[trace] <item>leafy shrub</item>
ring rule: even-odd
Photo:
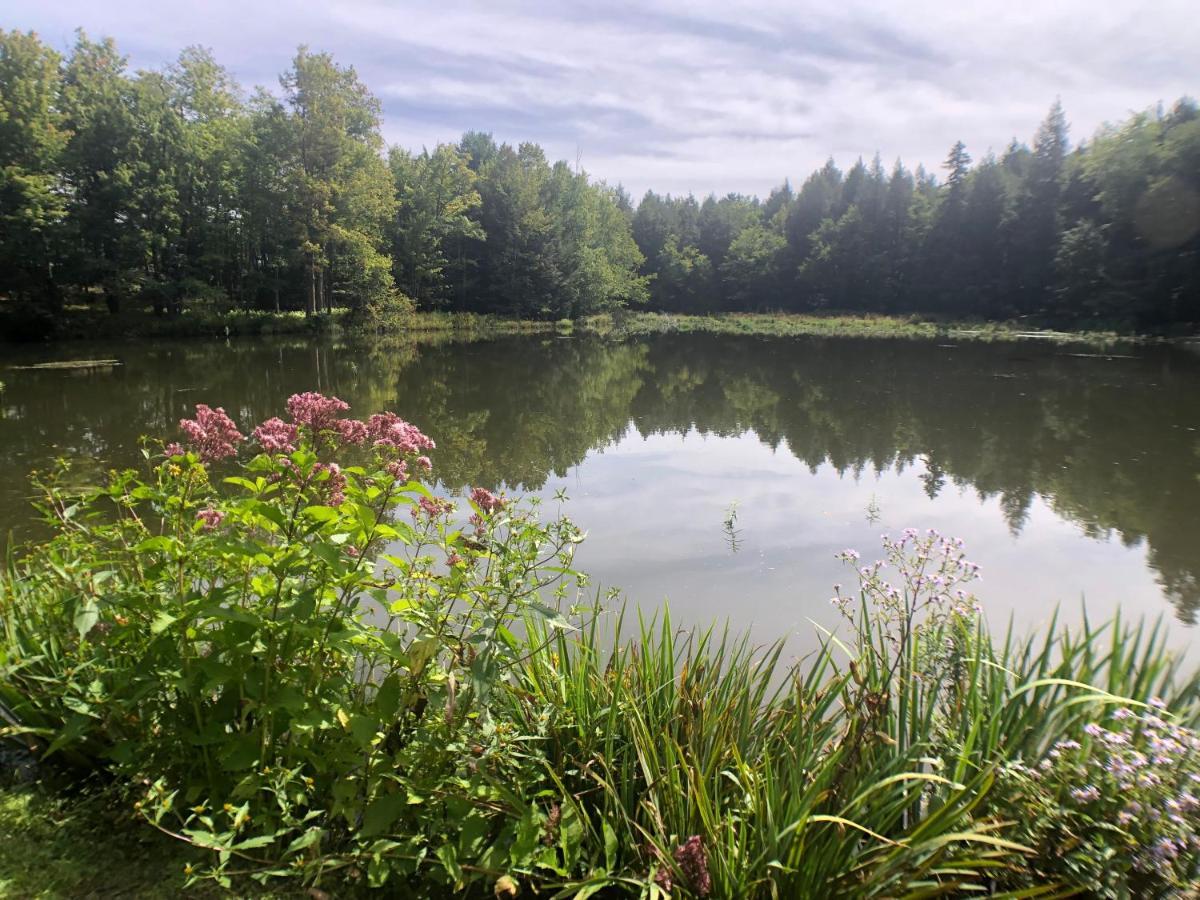
[[[408,327],[416,310],[415,302],[396,288],[374,293],[367,302],[356,308],[352,316],[355,322],[373,331],[382,332],[404,329]]]
[[[523,647],[511,628],[527,612],[562,625],[557,609],[542,604],[549,589],[564,590],[578,530],[564,519],[541,525],[531,509],[479,488],[470,495],[470,521],[459,522],[453,503],[435,496],[417,479],[429,470],[432,440],[390,412],[361,421],[341,417],[345,403],[310,393],[290,398],[290,422],[271,418],[246,438],[223,410],[198,406],[196,418],[181,423],[188,441],[148,455],[150,474],[114,473],[106,486],[77,496],[51,482],[44,505],[57,534],[16,564],[4,585],[3,705],[46,757],[105,772],[139,789],[138,808],[152,824],[216,852],[214,876],[227,884],[230,872],[317,878],[328,868],[360,870],[371,884],[433,867],[451,884],[462,879],[447,834],[485,844],[499,832],[497,787],[511,756],[512,733],[480,713],[480,704]]]
[[[1014,763],[1005,775],[1013,820],[1020,823],[1024,839],[1039,851],[1029,867],[1037,877],[1084,885],[1091,895],[1103,897],[1182,896],[1200,880],[1200,798],[1200,738],[1195,731],[1161,718],[1165,704],[1156,699],[1137,711],[1121,705],[1106,716],[1107,726],[1093,721],[1084,726],[1080,739],[1061,738],[1035,766]]]
[[[53,311],[47,306],[25,300],[9,300],[0,302],[0,334],[7,340],[25,342],[39,341],[51,337],[55,332],[57,324]]]

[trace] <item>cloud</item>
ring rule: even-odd
[[[764,193],[787,177],[798,182],[831,155],[843,166],[876,153],[937,169],[953,141],[961,138],[975,157],[1031,135],[1055,97],[1061,97],[1077,139],[1127,112],[1198,91],[1200,23],[1189,0],[1021,3],[1004,0],[878,4],[861,0],[740,4],[702,0],[451,3],[342,0],[337,4],[167,0],[150,10],[133,0],[86,3],[76,0],[9,0],[7,27],[34,28],[58,47],[68,48],[74,26],[115,37],[137,67],[161,66],[189,43],[209,45],[244,83],[273,85],[299,42],[330,51],[343,63],[353,64],[383,103],[388,141],[414,147],[455,140],[465,129],[491,130],[499,140],[542,142],[551,158],[579,159],[593,175],[625,184],[636,197],[648,187],[670,192]]]

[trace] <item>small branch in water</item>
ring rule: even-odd
[[[724,522],[723,527],[731,552],[737,553],[741,543],[740,530],[736,528],[737,514],[737,501],[733,501],[728,508]]]
[[[866,519],[869,524],[875,525],[881,520],[881,509],[875,494],[873,492],[866,508]]]
[[[9,368],[15,370],[43,370],[66,369],[84,369],[113,367],[121,365],[120,360],[112,359],[89,359],[87,360],[55,361],[22,366],[10,366]]]

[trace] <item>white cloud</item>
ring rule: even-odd
[[[786,177],[799,181],[831,154],[844,166],[875,153],[936,169],[952,142],[961,137],[975,157],[1031,135],[1054,97],[1061,96],[1077,138],[1088,136],[1101,122],[1200,89],[1200,20],[1189,0],[1024,3],[1019,0],[957,3],[773,2],[745,6],[707,0],[556,4],[505,2],[474,4],[350,1],[337,4],[169,0],[150,9],[129,0],[97,4],[70,0],[10,0],[7,26],[36,29],[60,48],[68,46],[74,26],[115,37],[137,66],[160,65],[189,42],[207,44],[244,82],[272,83],[300,42],[332,51],[341,62],[352,63],[385,104],[385,132],[390,141],[411,146],[455,140],[467,128],[493,131],[501,140],[538,140],[553,158],[580,158],[591,173],[640,193],[648,187],[672,192],[763,192]]]

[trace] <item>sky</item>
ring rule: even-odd
[[[1200,22],[1194,0],[1051,0],[864,2],[859,0],[741,3],[697,0],[434,3],[349,0],[315,3],[269,0],[4,0],[0,27],[37,30],[54,48],[69,51],[75,27],[116,40],[134,68],[161,68],[191,43],[208,46],[244,85],[278,88],[278,77],[301,42],[353,66],[383,104],[386,140],[414,149],[454,141],[466,130],[491,131],[499,141],[541,143],[552,159],[566,159],[611,184],[622,183],[636,199],[648,188],[671,193],[766,193],[788,177],[796,185],[831,156],[844,168],[879,151],[887,167],[897,158],[935,170],[959,138],[975,158],[1003,149],[1013,138],[1028,142],[1054,99],[1061,98],[1076,142],[1134,111],[1200,94]]]

